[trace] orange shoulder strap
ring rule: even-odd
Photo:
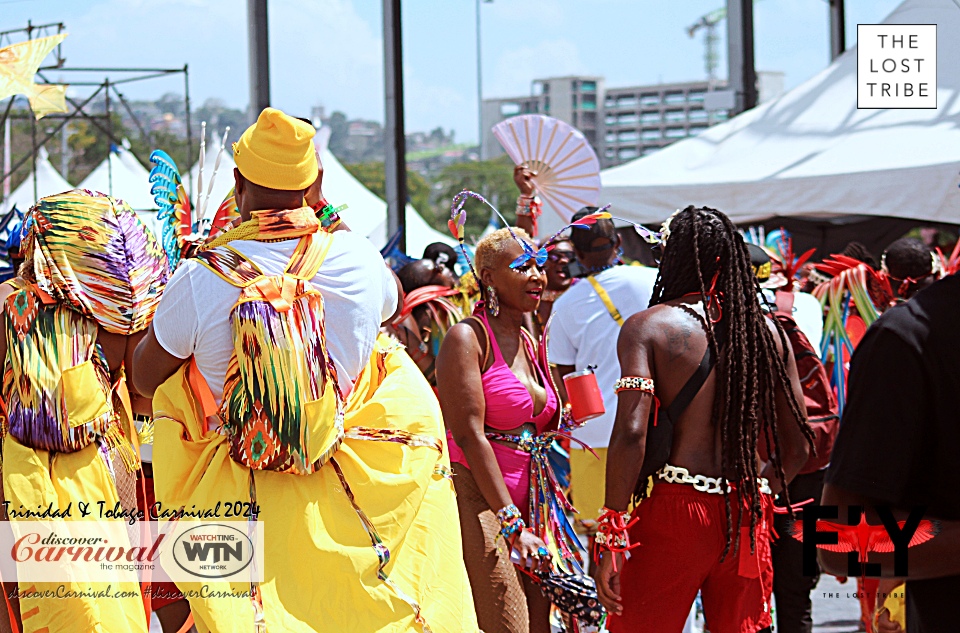
[[[206,380],[201,373],[194,358],[192,358],[186,372],[189,386],[195,397],[199,402],[206,425],[206,430],[210,431],[219,426],[218,408],[212,392]]]

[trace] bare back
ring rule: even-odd
[[[708,340],[703,304],[694,298],[680,298],[646,310],[632,329],[637,338],[629,345],[643,348],[650,374],[654,379],[661,407],[668,407],[700,365],[707,348]],[[725,474],[734,478],[735,472],[722,473],[721,434],[713,415],[718,383],[715,367],[701,389],[675,422],[673,440],[669,463],[687,469],[692,473],[715,477]],[[722,349],[721,355],[731,353],[747,353],[746,350]],[[775,336],[779,354],[784,354],[779,339]],[[771,330],[776,327],[770,322]]]

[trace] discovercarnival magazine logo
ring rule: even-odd
[[[0,526],[0,571],[4,578],[16,578],[21,582],[46,582],[81,581],[101,583],[148,582],[263,581],[263,523],[225,521],[214,523],[190,520],[167,522],[141,522],[135,528],[118,521],[15,521]]]

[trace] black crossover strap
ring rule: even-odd
[[[704,355],[699,365],[669,406],[660,410],[659,416],[671,422],[676,422],[699,392],[705,383],[716,364],[716,359],[713,354],[711,346],[708,342]],[[722,350],[724,339],[723,333],[719,327],[714,328],[718,349]]]

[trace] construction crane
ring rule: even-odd
[[[705,29],[704,40],[704,46],[705,50],[704,61],[710,89],[714,87],[717,81],[717,70],[719,63],[719,44],[720,38],[717,32],[717,26],[726,16],[726,8],[722,7],[700,17],[698,21],[686,29],[690,38],[694,38],[699,29]]]
[[[697,32],[701,29],[705,29],[704,40],[705,52],[704,56],[705,68],[711,90],[715,86],[717,79],[717,71],[719,64],[719,49],[720,37],[717,31],[717,25],[726,18],[727,11],[725,7],[721,7],[699,18],[697,22],[687,28],[687,32],[690,38],[694,38]],[[760,0],[754,0],[755,3]]]

